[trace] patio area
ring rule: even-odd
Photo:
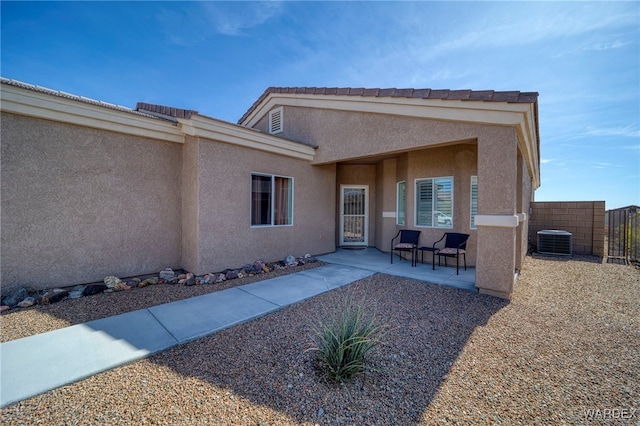
[[[441,267],[436,264],[435,270],[432,269],[430,253],[425,254],[425,263],[421,265],[419,256],[417,266],[412,268],[410,260],[405,260],[395,256],[393,265],[390,261],[390,255],[375,248],[351,249],[338,248],[335,252],[316,257],[321,261],[329,263],[345,265],[390,275],[413,279],[431,283],[453,287],[477,293],[479,289],[475,288],[475,268],[468,266],[466,272],[461,264],[459,274],[456,276],[455,260],[449,258],[449,266],[445,268],[443,259]]]

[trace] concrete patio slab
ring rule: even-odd
[[[477,293],[478,291],[475,285],[475,268],[468,267],[466,271],[461,267],[457,276],[455,265],[446,267],[436,265],[434,269],[430,263],[418,263],[416,267],[411,267],[411,262],[395,256],[393,265],[389,254],[374,248],[356,249],[348,249],[338,248],[334,253],[318,256],[319,260],[327,263],[344,265],[381,273],[408,278],[435,284],[448,286]],[[431,262],[431,256],[426,256],[425,261]]]

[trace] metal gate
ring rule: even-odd
[[[640,262],[640,208],[636,205],[623,208],[607,211],[608,239],[607,261],[614,263],[636,263]]]

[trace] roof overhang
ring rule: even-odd
[[[252,128],[272,109],[277,106],[285,106],[383,114],[428,119],[511,127],[515,128],[519,146],[533,180],[534,190],[540,186],[538,118],[537,113],[537,102],[488,102],[482,101],[429,99],[394,97],[374,97],[343,95],[330,95],[295,93],[272,93],[267,94],[239,124]]]
[[[13,85],[3,84],[0,88],[0,111],[38,118],[105,130],[170,142],[179,143],[184,143],[184,135],[180,128],[174,123],[119,109],[112,109],[90,103],[82,102],[62,96],[57,96]]]
[[[313,147],[266,134],[256,130],[198,115],[192,115],[190,119],[178,119],[184,133],[188,135],[249,148],[304,160],[313,160],[316,151]]]

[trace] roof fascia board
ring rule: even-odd
[[[183,131],[189,135],[231,144],[309,161],[314,159],[316,151],[313,147],[262,133],[255,130],[224,122],[196,115],[192,115],[191,119],[178,119],[182,126]]]
[[[537,133],[535,121],[535,114],[534,105],[530,103],[529,111],[522,116],[522,120],[517,124],[518,140],[521,150],[524,154],[528,169],[533,179],[533,190],[537,189],[540,185],[539,162],[537,144]]]
[[[184,143],[184,135],[180,128],[174,124],[155,119],[139,116],[122,111],[114,110],[61,97],[54,96],[17,87],[3,85],[0,91],[0,110],[12,113],[88,127],[176,143]]]
[[[512,125],[516,123],[517,115],[528,110],[530,104],[524,103],[490,102],[455,100],[444,100],[409,98],[377,97],[346,96],[332,95],[314,95],[271,93],[265,100],[241,125],[252,127],[272,108],[280,105],[374,113],[400,115],[421,118],[427,118],[504,125]]]

